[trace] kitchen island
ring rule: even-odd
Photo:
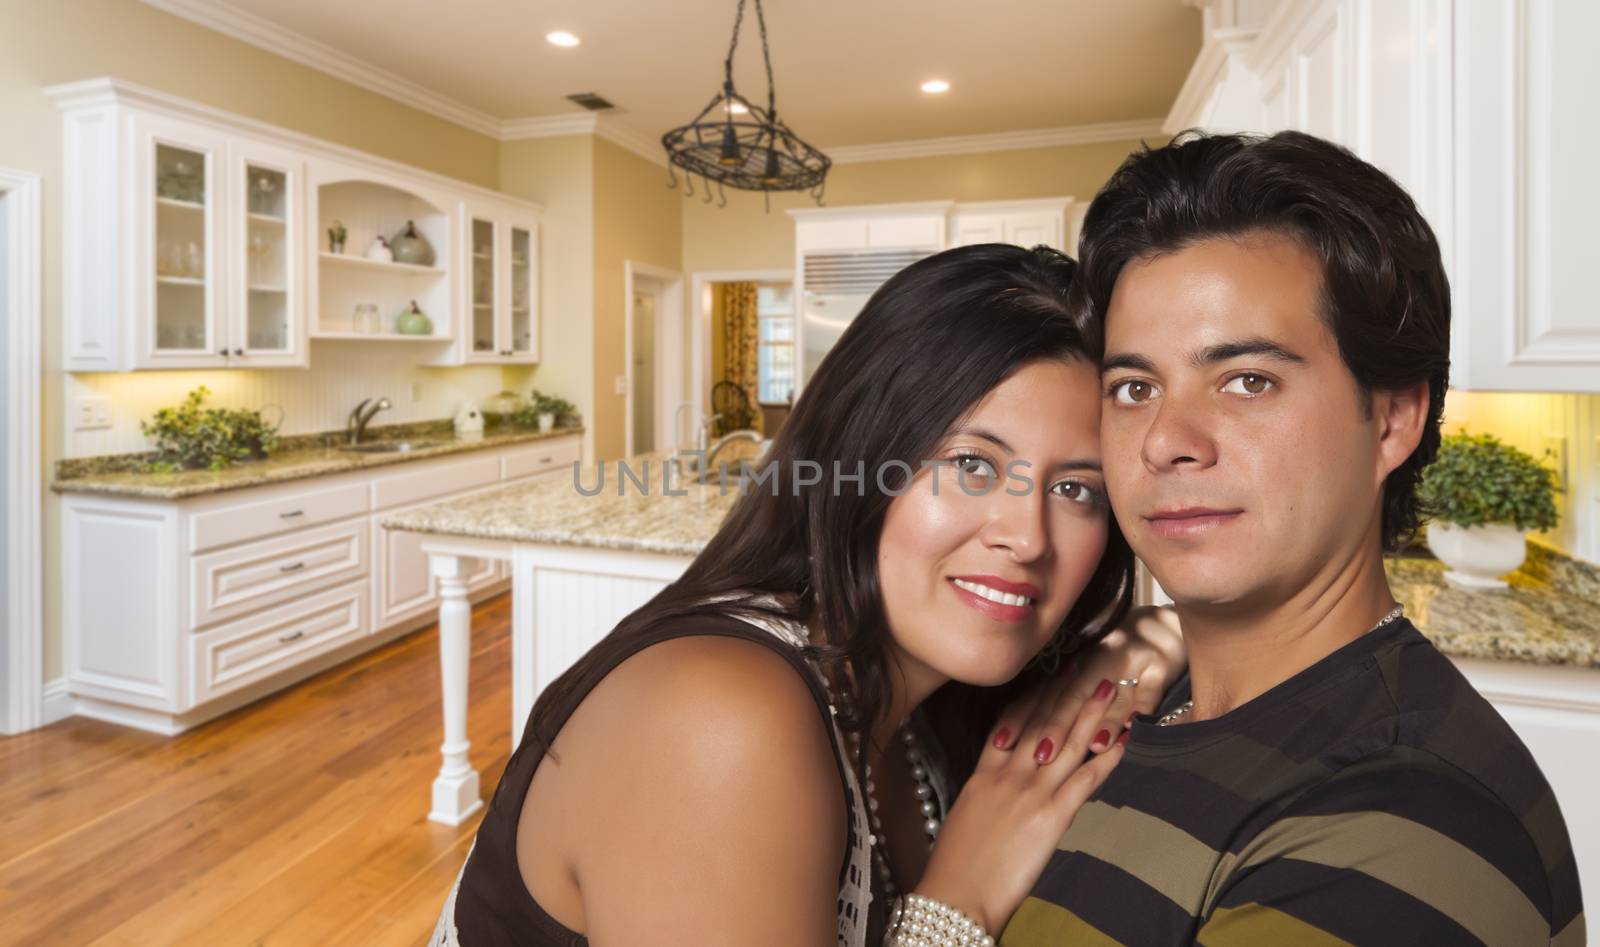
[[[511,563],[513,663],[512,742],[515,746],[536,696],[625,616],[679,576],[710,539],[738,498],[738,491],[674,479],[663,487],[663,455],[654,453],[625,462],[636,476],[649,471],[645,490],[626,480],[619,496],[618,463],[604,464],[603,490],[591,497],[599,471],[592,468],[382,517],[382,527],[417,532],[441,585],[440,634],[444,730],[441,771],[433,784],[432,820],[458,825],[481,806],[477,773],[469,763],[466,722],[470,611],[464,580],[488,558]],[[1600,878],[1600,815],[1587,802],[1600,778],[1600,574],[1591,566],[1531,545],[1529,560],[1500,592],[1455,589],[1443,583],[1443,565],[1425,556],[1386,559],[1391,586],[1414,623],[1490,699],[1526,742],[1557,791],[1585,878]],[[1590,897],[1600,900],[1600,889],[1590,880]]]

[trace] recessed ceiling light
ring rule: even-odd
[[[939,94],[949,91],[950,87],[950,82],[940,79],[933,79],[922,83],[920,88],[924,93],[935,94]]]
[[[579,37],[567,31],[555,31],[550,33],[546,37],[547,41],[553,45],[561,47],[577,47],[580,43]]]

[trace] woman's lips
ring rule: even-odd
[[[1206,508],[1185,508],[1160,512],[1145,517],[1152,531],[1162,537],[1172,539],[1194,538],[1232,523],[1243,512],[1239,510],[1221,510]]]
[[[956,576],[947,580],[959,599],[978,612],[994,620],[1004,622],[1016,622],[1033,617],[1039,592],[1036,588],[1025,583],[1009,583],[991,576]],[[1024,597],[1028,600],[1021,605],[995,601],[957,583],[958,581],[965,584],[984,586],[991,590]]]

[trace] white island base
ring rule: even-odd
[[[511,563],[512,673],[511,746],[517,747],[536,696],[628,615],[685,572],[693,556],[458,537],[430,537],[422,543],[440,587],[439,629],[443,731],[441,768],[432,785],[430,820],[453,826],[462,824],[483,806],[479,774],[470,761],[467,719],[471,631],[471,610],[467,582],[485,558]]]

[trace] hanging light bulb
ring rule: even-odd
[[[824,182],[832,163],[827,156],[795,135],[779,118],[761,0],[753,0],[760,29],[769,93],[765,109],[736,93],[731,69],[747,0],[739,0],[732,39],[724,65],[724,81],[720,90],[692,121],[662,135],[674,187],[679,185],[674,171],[680,169],[691,177],[698,174],[706,183],[767,192],[778,190],[809,191],[821,205]]]

